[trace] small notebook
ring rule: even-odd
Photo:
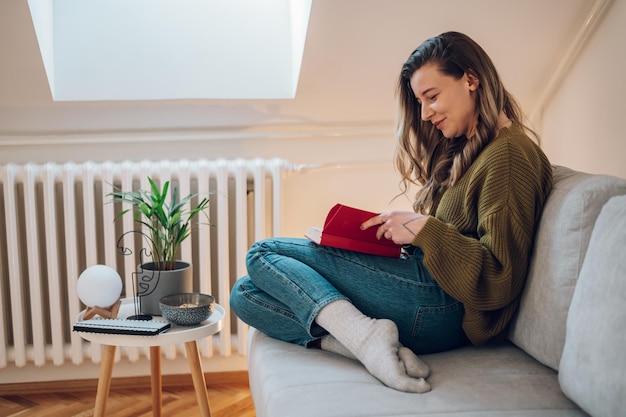
[[[75,323],[73,327],[73,331],[80,332],[103,333],[110,334],[135,335],[152,336],[157,335],[168,330],[171,326],[169,322],[154,320],[136,320],[114,319],[90,319]]]

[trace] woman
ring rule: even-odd
[[[530,139],[518,105],[504,87],[490,59],[480,46],[462,33],[448,32],[427,40],[414,51],[402,68],[398,84],[399,114],[397,130],[398,144],[396,163],[406,191],[412,182],[421,186],[414,199],[414,211],[393,211],[379,214],[364,222],[361,228],[377,227],[377,237],[406,245],[410,256],[403,259],[386,258],[316,245],[304,239],[274,238],[255,243],[247,256],[248,275],[239,280],[232,290],[231,307],[243,321],[275,338],[307,346],[314,346],[360,360],[370,373],[390,387],[407,392],[428,392],[428,368],[415,354],[444,351],[470,343],[480,345],[502,338],[518,305],[526,274],[537,222],[552,185],[551,165],[539,147]]]

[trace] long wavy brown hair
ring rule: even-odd
[[[501,111],[515,124],[520,126],[538,141],[540,137],[523,123],[524,117],[520,107],[513,97],[505,88],[490,58],[480,46],[466,35],[456,32],[448,32],[428,39],[412,52],[401,71],[397,88],[398,116],[396,132],[398,143],[396,154],[396,166],[401,176],[401,190],[405,194],[412,183],[420,187],[416,194],[413,206],[414,210],[425,214],[429,212],[437,195],[457,182],[476,158],[483,148],[495,138],[497,131],[498,118]],[[461,137],[448,139],[430,122],[421,120],[421,107],[410,85],[410,77],[426,63],[434,63],[442,73],[459,79],[466,73],[479,79],[479,84],[476,97],[478,116],[478,122],[475,134],[471,138]]]

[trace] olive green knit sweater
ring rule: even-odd
[[[464,304],[463,329],[473,344],[484,344],[500,334],[505,330],[519,303],[521,292],[525,281],[536,228],[543,206],[552,186],[552,170],[548,159],[536,144],[518,127],[502,129],[496,139],[486,146],[459,181],[440,196],[422,230],[416,236],[413,243],[424,251],[424,265],[446,292]]]

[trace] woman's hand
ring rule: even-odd
[[[427,216],[408,211],[390,211],[375,216],[362,223],[361,227],[362,231],[371,227],[378,226],[376,234],[378,239],[385,238],[391,240],[397,244],[410,244],[426,222]]]

